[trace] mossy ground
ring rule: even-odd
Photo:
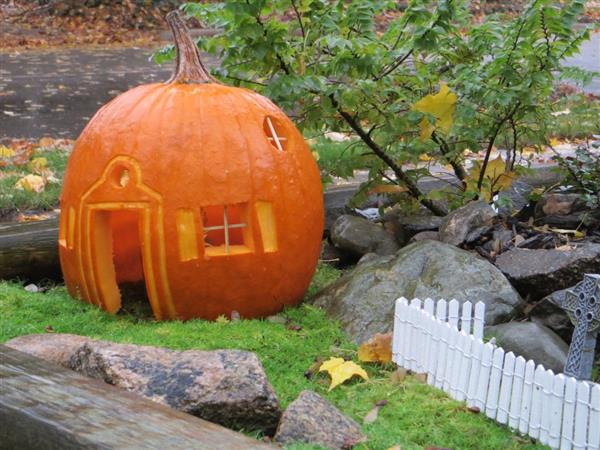
[[[389,402],[381,411],[376,422],[362,426],[369,439],[368,443],[357,448],[365,450],[384,450],[398,444],[403,450],[436,447],[459,449],[536,449],[542,447],[518,436],[481,415],[469,412],[464,405],[409,376],[402,382],[393,382],[390,376],[394,369],[392,364],[384,367],[371,364],[363,364],[370,376],[369,381],[353,380],[329,392],[327,375],[316,373],[308,379],[304,374],[319,357],[341,356],[356,359],[356,348],[343,334],[338,324],[327,319],[321,310],[306,304],[280,313],[288,321],[284,324],[261,320],[247,320],[219,323],[200,320],[159,322],[130,313],[110,315],[92,306],[69,298],[64,287],[56,287],[44,293],[28,293],[17,283],[0,282],[0,343],[20,335],[49,331],[78,334],[118,342],[160,346],[175,349],[205,349],[234,348],[253,351],[259,356],[283,406],[287,405],[304,389],[311,389],[326,397],[344,412],[360,422],[377,401],[385,399]],[[314,292],[339,276],[339,271],[326,266],[320,266],[310,291]],[[319,447],[300,445],[293,445],[286,448],[298,450],[314,449]]]

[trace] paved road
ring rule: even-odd
[[[38,138],[44,136],[76,138],[95,111],[109,100],[127,89],[142,84],[166,80],[170,76],[171,65],[159,66],[148,60],[153,50],[135,48],[96,50],[73,50],[14,53],[0,53],[0,137],[15,137]],[[567,60],[566,65],[573,65],[600,72],[600,34],[596,33],[583,47],[581,54]],[[600,78],[596,78],[586,89],[600,95]],[[206,61],[210,65],[215,61]]]
[[[97,108],[120,93],[140,84],[164,81],[170,77],[171,65],[159,66],[148,60],[153,50],[134,48],[89,51],[75,50],[32,52],[17,54],[0,54],[0,137],[19,137],[36,138],[44,136],[76,138]]]

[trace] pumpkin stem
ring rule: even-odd
[[[217,82],[209,73],[201,61],[199,50],[189,34],[189,31],[178,10],[176,10],[167,14],[166,19],[170,27],[174,37],[177,56],[175,71],[167,83],[213,83]]]

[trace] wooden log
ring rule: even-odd
[[[35,282],[45,278],[56,280],[62,279],[58,251],[58,218],[43,221],[0,225],[0,279],[8,279],[19,278],[30,281]]]
[[[217,425],[172,409],[93,379],[87,378],[71,370],[51,364],[34,356],[0,345],[0,446],[4,449],[84,450],[93,449],[186,449],[211,450],[215,449],[244,450],[273,449],[274,447]]]

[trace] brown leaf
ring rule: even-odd
[[[51,325],[47,325],[46,327],[45,325],[44,331],[47,333],[53,333],[55,332],[52,326]]]
[[[382,399],[384,400],[377,401],[375,405],[365,416],[363,420],[364,425],[365,424],[369,424],[375,422],[378,417],[379,412],[384,406],[388,404],[388,400]]]
[[[406,378],[407,374],[407,370],[403,368],[399,367],[398,369],[391,373],[390,378],[392,383],[396,384],[400,384],[403,383]]]
[[[369,340],[361,345],[358,351],[358,357],[360,361],[367,362],[379,362],[386,363],[392,361],[392,333],[382,334],[378,333]]]
[[[304,372],[304,376],[308,379],[311,379],[313,375],[319,371],[319,369],[323,362],[323,358],[321,357],[317,357],[312,365]]]

